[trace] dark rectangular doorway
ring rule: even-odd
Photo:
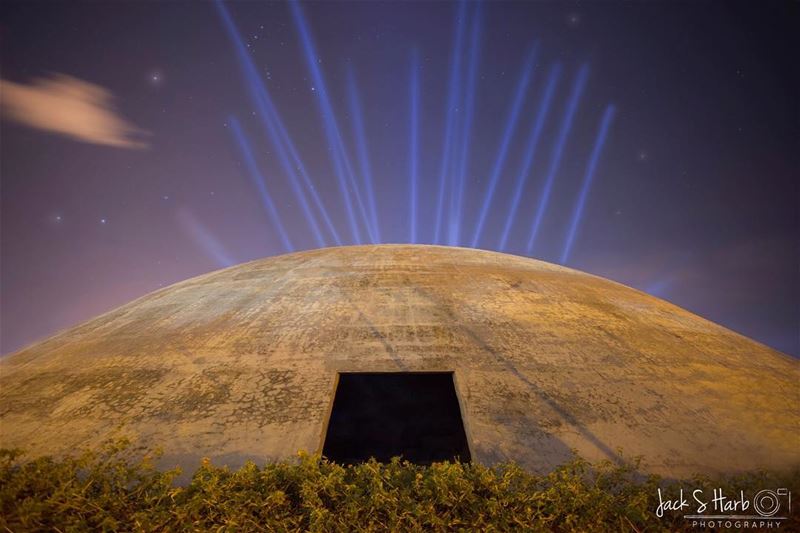
[[[451,372],[433,373],[340,373],[322,454],[334,462],[349,464],[366,461],[371,457],[386,463],[395,455],[415,463],[426,464],[447,460],[470,461],[470,454]]]

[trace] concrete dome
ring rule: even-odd
[[[118,434],[130,435],[146,446],[163,446],[165,463],[193,468],[202,456],[236,467],[249,458],[258,462],[291,458],[298,450],[321,451],[339,372],[451,372],[472,459],[488,464],[511,459],[534,471],[545,471],[569,458],[572,447],[588,459],[613,458],[620,447],[626,456],[643,455],[646,469],[666,475],[788,467],[800,463],[800,365],[798,361],[659,299],[605,279],[531,259],[485,251],[437,246],[382,245],[321,249],[258,260],[193,278],[153,293],[5,358],[0,366],[0,446],[23,448],[34,454],[68,452]]]

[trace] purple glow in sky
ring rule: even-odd
[[[56,3],[7,1],[2,4],[2,112],[0,152],[0,347],[5,354],[166,285],[230,264],[295,250],[358,242],[409,242],[476,245],[566,264],[649,292],[789,354],[800,356],[800,307],[797,84],[789,6],[777,3],[478,3],[419,2],[231,3],[196,2]],[[527,82],[525,65],[536,45]]]

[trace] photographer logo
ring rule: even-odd
[[[658,488],[658,505],[655,512],[660,519],[668,512],[674,513],[681,512],[685,520],[689,521],[692,527],[712,529],[720,528],[751,529],[779,529],[791,512],[791,493],[787,488],[763,489],[755,492],[751,498],[746,497],[744,491],[739,491],[738,495],[732,496],[724,492],[722,488],[713,489],[709,495],[704,489],[696,489],[691,492],[691,497],[687,498],[682,487],[674,500],[663,495],[661,488]]]

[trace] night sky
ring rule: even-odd
[[[499,250],[564,264],[644,290],[784,352],[800,357],[799,122],[796,55],[797,3],[558,3],[334,2],[297,4],[245,2],[19,2],[2,3],[2,125],[0,147],[2,199],[2,353],[7,353],[164,286],[224,266],[294,250],[360,242],[434,242]]]

